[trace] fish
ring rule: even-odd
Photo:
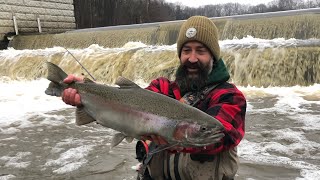
[[[89,79],[85,78],[83,82],[74,82],[67,84],[62,81],[68,76],[60,67],[50,62],[46,62],[48,70],[47,80],[51,81],[45,93],[52,96],[61,96],[64,89],[71,87],[77,90],[80,95],[82,106],[76,108],[75,119],[77,125],[83,125],[94,122],[118,132],[112,138],[111,147],[115,147],[125,139],[130,143],[135,139],[140,140],[142,136],[149,135],[157,135],[162,137],[168,142],[168,146],[195,147],[204,147],[219,142],[224,136],[224,127],[219,120],[192,106],[182,103],[177,100],[161,94],[142,88],[138,85],[125,77],[119,76],[115,83],[118,86],[109,86],[104,84],[96,83]]]

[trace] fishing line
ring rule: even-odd
[[[96,80],[90,73],[80,62],[67,48],[63,47],[78,63],[87,73],[95,82]]]

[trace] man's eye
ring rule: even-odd
[[[186,52],[190,52],[192,50],[188,49],[184,49],[181,51]]]
[[[208,50],[204,49],[199,49],[196,51],[201,52],[206,52]]]

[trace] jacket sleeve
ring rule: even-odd
[[[246,104],[246,100],[243,94],[233,85],[228,83],[228,84],[214,90],[210,93],[211,97],[210,98],[208,107],[205,112],[212,116],[221,122],[225,129],[224,132],[225,135],[219,143],[214,144],[201,148],[186,148],[183,152],[194,153],[198,153],[215,154],[227,150],[236,146],[239,144],[243,137],[245,132],[245,122]]]
[[[164,88],[162,88],[162,91],[161,93],[161,85],[160,85],[161,83],[163,87],[164,85],[167,84],[168,84],[168,80],[164,78],[159,78],[154,80],[149,84],[149,86],[145,88],[148,90],[150,90],[154,92],[165,94],[165,92],[164,93],[163,91],[165,91]]]
[[[167,78],[161,77],[160,78],[153,80],[146,89],[149,90],[159,93],[163,94],[172,98],[179,100],[181,97],[180,90],[177,84],[174,82],[169,81]]]

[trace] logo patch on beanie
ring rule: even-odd
[[[191,38],[195,36],[197,32],[198,31],[194,28],[192,27],[188,29],[187,29],[186,33],[186,37],[189,38]]]

